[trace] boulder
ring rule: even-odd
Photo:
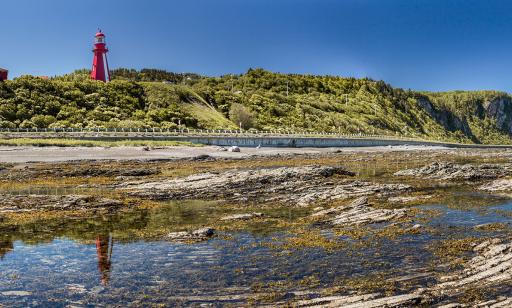
[[[194,242],[198,242],[206,240],[210,238],[215,235],[215,230],[208,227],[197,229],[198,230],[189,231],[173,232],[166,235],[164,239],[174,242],[183,243]]]
[[[241,152],[240,148],[237,146],[232,146],[227,150],[230,152]]]

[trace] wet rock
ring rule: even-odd
[[[432,299],[440,299],[455,295],[460,294],[466,290],[475,290],[488,287],[499,287],[508,284],[512,279],[512,243],[508,242],[504,242],[500,239],[491,239],[474,246],[473,250],[477,255],[464,264],[464,268],[440,278],[440,282],[433,286],[424,290],[424,295]],[[478,305],[471,305],[471,307],[509,307],[510,298],[499,298],[491,301],[481,303]],[[452,307],[459,303],[448,303],[444,307]],[[467,307],[462,305],[454,307]]]
[[[436,290],[443,294],[455,292],[460,288],[475,287],[479,287],[491,284],[498,284],[512,279],[512,243],[503,243],[500,239],[484,241],[473,249],[478,254],[468,262],[463,270],[441,278],[442,283],[436,286]]]
[[[82,294],[87,292],[87,290],[84,285],[78,284],[66,284],[67,289],[73,293],[75,293]]]
[[[84,210],[114,210],[124,205],[121,201],[111,199],[101,198],[96,196],[80,195],[66,195],[60,196],[38,195],[0,195],[0,213],[13,212],[42,211]]]
[[[503,308],[507,308],[512,307],[512,297],[509,297],[501,296],[496,299],[491,300],[483,302],[476,303],[472,306],[476,307]]]
[[[418,230],[423,228],[424,227],[420,224],[416,224],[414,225],[409,229],[412,230]]]
[[[440,278],[438,283],[426,288],[419,288],[408,294],[398,295],[386,297],[379,293],[359,294],[355,295],[323,297],[299,301],[295,302],[293,306],[302,307],[405,307],[419,305],[425,306],[435,303],[443,303],[439,307],[512,307],[512,297],[502,296],[490,300],[463,304],[455,302],[450,302],[450,298],[461,294],[469,290],[505,287],[512,281],[512,243],[497,239],[491,239],[474,246],[473,250],[476,255],[465,264],[462,269]]]
[[[211,228],[206,227],[192,231],[188,231],[174,232],[168,234],[165,238],[166,239],[173,242],[185,243],[192,242],[198,242],[206,240],[210,238],[215,235],[215,230]]]
[[[255,213],[236,214],[226,216],[221,218],[222,221],[235,220],[247,220],[258,217],[262,217],[263,215],[262,213],[254,212]]]
[[[371,294],[340,296],[336,296],[324,297],[301,301],[294,303],[293,307],[344,307],[357,308],[398,307],[409,307],[421,303],[422,297],[417,294],[408,294],[392,296],[383,296],[378,293],[371,293]]]
[[[156,174],[160,172],[160,170],[155,168],[135,168],[126,170],[121,170],[117,173],[121,176],[146,176]],[[112,175],[105,174],[105,176],[110,176]]]
[[[105,287],[101,286],[97,286],[93,287],[90,291],[91,294],[97,295],[103,292],[104,290],[105,292]]]
[[[267,201],[290,202],[305,204],[318,200],[326,200],[382,192],[395,186],[375,184],[370,185],[358,182],[336,186],[328,179],[340,175],[351,176],[355,174],[341,167],[321,166],[304,166],[298,167],[267,168],[248,170],[231,170],[218,173],[212,172],[192,175],[187,177],[153,182],[130,182],[117,185],[120,189],[130,190],[129,195],[154,199],[222,199],[241,201]]]
[[[25,179],[44,178],[56,178],[79,177],[115,177],[119,176],[132,177],[140,177],[158,174],[162,171],[157,167],[141,167],[140,164],[128,163],[129,162],[113,164],[77,162],[73,164],[68,163],[64,164],[49,164],[41,166],[27,166],[22,169],[17,169],[5,175],[4,179],[17,181]]]
[[[191,158],[191,161],[200,161],[215,160],[215,158],[210,156],[211,155],[204,154],[200,154],[202,155],[199,155],[195,157]]]
[[[433,196],[431,195],[426,195],[422,196],[400,196],[392,197],[388,198],[388,202],[395,203],[402,203],[402,204],[426,200],[433,198]]]
[[[367,197],[362,197],[355,200],[351,203],[347,205],[321,211],[310,216],[313,217],[322,217],[319,222],[324,224],[346,226],[359,225],[386,222],[392,220],[401,218],[406,215],[406,209],[375,209],[369,205]]]
[[[448,162],[436,162],[423,167],[398,171],[393,175],[398,176],[411,176],[429,179],[450,180],[460,180],[473,181],[498,178],[512,174],[512,164],[487,164],[475,165],[467,164],[461,165]]]
[[[449,303],[451,304],[447,304],[436,307],[439,308],[460,308],[465,306],[459,303]]]
[[[354,200],[347,206],[342,206],[334,208],[327,209],[319,211],[311,215],[311,217],[317,217],[328,216],[340,213],[341,212],[348,208],[352,207],[367,206],[368,204],[368,198],[366,197],[361,197]]]
[[[512,191],[512,179],[499,179],[483,185],[479,187],[480,190],[493,191]]]
[[[305,206],[317,202],[322,202],[334,200],[342,200],[362,196],[371,196],[369,195],[384,196],[408,191],[412,188],[408,185],[400,184],[382,184],[360,181],[351,181],[334,186],[330,185],[311,187],[291,198],[287,201],[294,201],[299,206]]]
[[[28,291],[2,291],[4,292],[0,292],[3,296],[30,296],[32,293]]]

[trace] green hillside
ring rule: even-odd
[[[382,81],[328,76],[301,75],[272,73],[261,69],[250,70],[243,75],[228,75],[220,77],[206,77],[195,74],[180,74],[148,69],[140,71],[124,69],[113,70],[114,80],[107,84],[89,80],[85,70],[47,80],[26,76],[0,83],[0,127],[98,127],[139,128],[148,127],[177,128],[180,123],[182,127],[216,129],[238,127],[240,122],[245,129],[286,129],[300,131],[320,131],[350,133],[369,133],[411,136],[456,141],[483,143],[511,143],[512,123],[512,98],[507,93],[492,91],[429,93],[394,88]]]

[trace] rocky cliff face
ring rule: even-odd
[[[461,101],[469,105],[463,110],[450,110],[445,108],[443,104],[438,104],[428,96],[424,96],[417,98],[418,105],[430,115],[433,119],[447,130],[453,132],[460,131],[475,142],[479,143],[485,140],[485,135],[492,131],[490,127],[494,127],[494,132],[499,132],[507,135],[512,136],[512,98],[505,93],[501,95],[490,95],[486,97],[472,98]]]
[[[495,119],[497,127],[501,130],[509,134],[512,134],[512,101],[510,97],[499,97],[483,103],[483,107],[485,111],[486,116]]]
[[[452,113],[446,110],[437,110],[426,96],[418,99],[418,104],[433,118],[447,130],[452,131],[461,131],[472,139],[475,139],[472,132],[470,127],[466,119],[462,119],[458,117]]]

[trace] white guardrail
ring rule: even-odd
[[[404,140],[430,142],[447,143],[440,140],[420,138],[411,136],[375,134],[353,133],[318,132],[283,130],[257,130],[251,129],[247,130],[223,129],[187,129],[189,128],[177,129],[147,128],[0,128],[0,137],[7,137],[11,135],[31,137],[48,137],[52,136],[65,137],[79,137],[83,136],[106,137],[150,137],[181,136],[189,136],[250,137],[286,137],[309,138],[332,138],[355,139],[374,139],[397,140]]]

